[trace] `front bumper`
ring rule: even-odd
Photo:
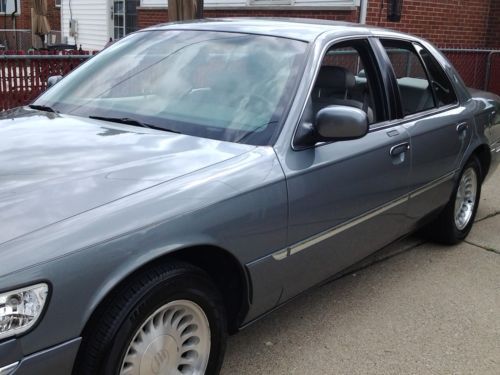
[[[14,339],[0,344],[0,375],[43,375],[47,374],[54,375],[71,375],[75,359],[81,342],[81,338],[77,338],[45,350],[23,357],[21,348],[18,341]]]

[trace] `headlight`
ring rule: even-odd
[[[47,297],[49,288],[47,284],[39,284],[11,291],[0,294],[0,340],[4,338],[20,334],[30,329],[37,321],[41,316]]]

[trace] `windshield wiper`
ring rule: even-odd
[[[131,118],[125,117],[122,118],[118,117],[95,116],[94,116],[89,116],[90,119],[94,119],[99,120],[112,122],[124,124],[134,126],[142,127],[144,128],[160,130],[175,133],[180,133],[180,132],[170,129],[145,123],[139,120]]]
[[[32,104],[28,106],[29,108],[42,111],[54,113],[58,113],[56,110],[48,106],[42,105],[38,105]]]

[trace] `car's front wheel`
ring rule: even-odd
[[[133,278],[124,285],[98,314],[99,318],[94,320],[93,326],[86,330],[82,347],[77,361],[76,373],[82,375],[165,375],[186,374],[197,375],[218,373],[221,365],[225,347],[226,333],[225,313],[221,296],[207,275],[199,269],[183,263],[178,263],[149,269]]]

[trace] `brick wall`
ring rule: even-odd
[[[492,48],[500,49],[500,0],[492,0],[491,3],[489,22],[488,34],[487,45]]]
[[[367,23],[387,28],[391,28],[423,37],[431,41],[442,48],[481,48],[486,47],[487,41],[490,2],[495,0],[445,0],[441,1],[431,0],[405,0],[403,4],[403,15],[400,23],[387,22],[387,8],[381,9],[382,0],[370,0],[369,5]]]
[[[484,48],[490,46],[500,47],[500,0],[403,0],[403,15],[400,23],[387,22],[387,0],[369,0],[367,19],[367,24],[408,32],[430,40],[441,48]],[[253,9],[233,10],[213,10],[209,9],[205,11],[205,17],[259,16],[296,17],[316,18],[357,22],[358,18],[358,10],[338,11],[316,9],[308,10],[257,10]],[[168,11],[164,9],[148,9],[140,8],[138,23],[141,28],[168,21]]]
[[[56,7],[55,4],[55,0],[48,0],[48,20],[51,26],[52,31],[53,30],[61,30],[61,24],[60,7]]]
[[[16,29],[31,29],[31,16],[32,0],[20,0],[21,14],[18,16],[16,16]],[[48,15],[47,17],[52,29],[55,30],[60,30],[60,8],[55,7],[55,0],[48,0]],[[13,28],[12,22],[10,14],[6,15],[0,15],[0,29],[9,29]]]

